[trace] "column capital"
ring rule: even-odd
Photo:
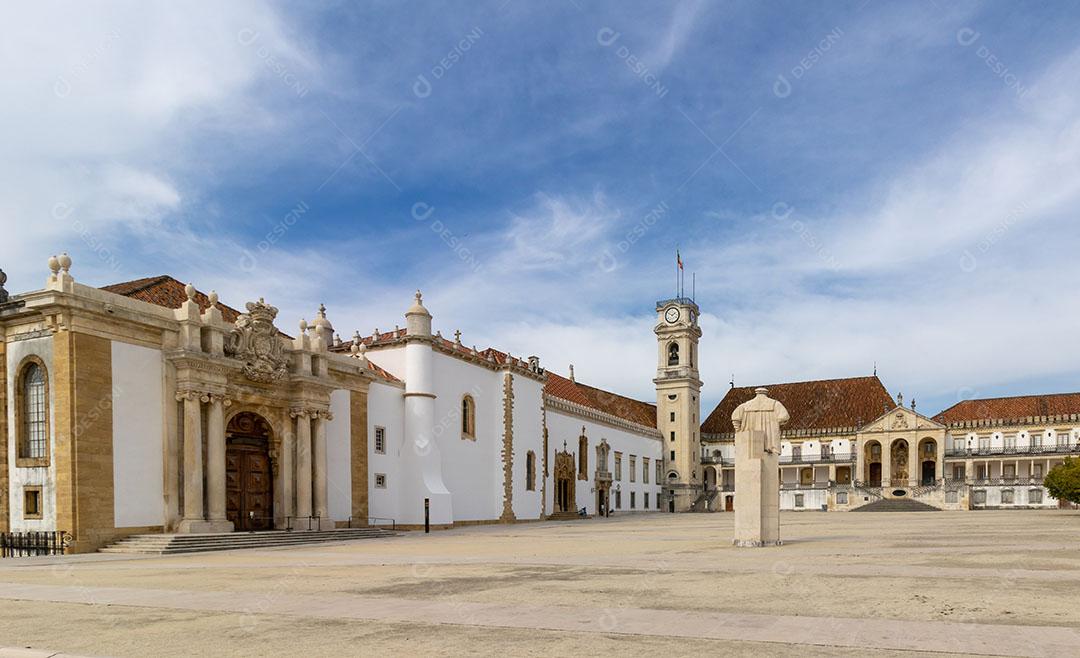
[[[209,402],[210,398],[210,394],[208,393],[188,389],[186,390],[181,390],[177,391],[175,398],[177,401],[190,400],[195,400],[203,402]]]
[[[228,396],[224,394],[210,393],[208,395],[210,403],[218,403],[227,408],[232,405],[233,399]]]
[[[289,410],[289,414],[291,418],[310,418],[312,414],[311,410],[303,408],[296,407]]]
[[[333,421],[333,414],[328,410],[320,410],[313,412],[314,417],[322,420],[329,421]]]

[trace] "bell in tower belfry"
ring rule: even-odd
[[[663,440],[663,474],[661,498],[662,509],[671,512],[688,512],[694,502],[703,492],[703,478],[700,461],[700,390],[702,383],[699,376],[698,347],[701,331],[698,324],[699,308],[693,300],[683,297],[659,301],[656,306],[657,323],[654,329],[658,343],[658,360],[657,375],[654,380],[657,396],[657,428]]]

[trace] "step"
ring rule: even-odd
[[[853,512],[932,512],[941,511],[940,509],[917,500],[896,498],[890,499],[882,499],[854,509]]]
[[[99,550],[104,553],[153,554],[169,554],[228,550],[288,547],[329,542],[368,539],[377,539],[396,536],[395,532],[379,528],[358,528],[323,531],[301,532],[275,531],[252,533],[234,533],[147,535],[133,535],[122,539]]]

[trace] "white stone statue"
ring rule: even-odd
[[[778,459],[780,451],[780,427],[789,420],[788,411],[781,403],[768,397],[766,388],[758,388],[754,398],[738,407],[731,416],[736,431],[735,480],[735,528],[734,545],[742,547],[780,546],[779,523],[779,482]]]

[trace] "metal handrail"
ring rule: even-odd
[[[999,447],[947,448],[945,452],[945,457],[964,457],[1010,455],[1045,454],[1080,454],[1080,444],[1070,445],[1047,444],[1034,446],[1030,445],[1024,446]]]
[[[377,527],[380,522],[389,522],[392,530],[396,530],[396,520],[392,518],[380,517],[360,517],[365,519],[365,527]],[[350,516],[347,521],[349,529],[353,528],[354,517]]]

